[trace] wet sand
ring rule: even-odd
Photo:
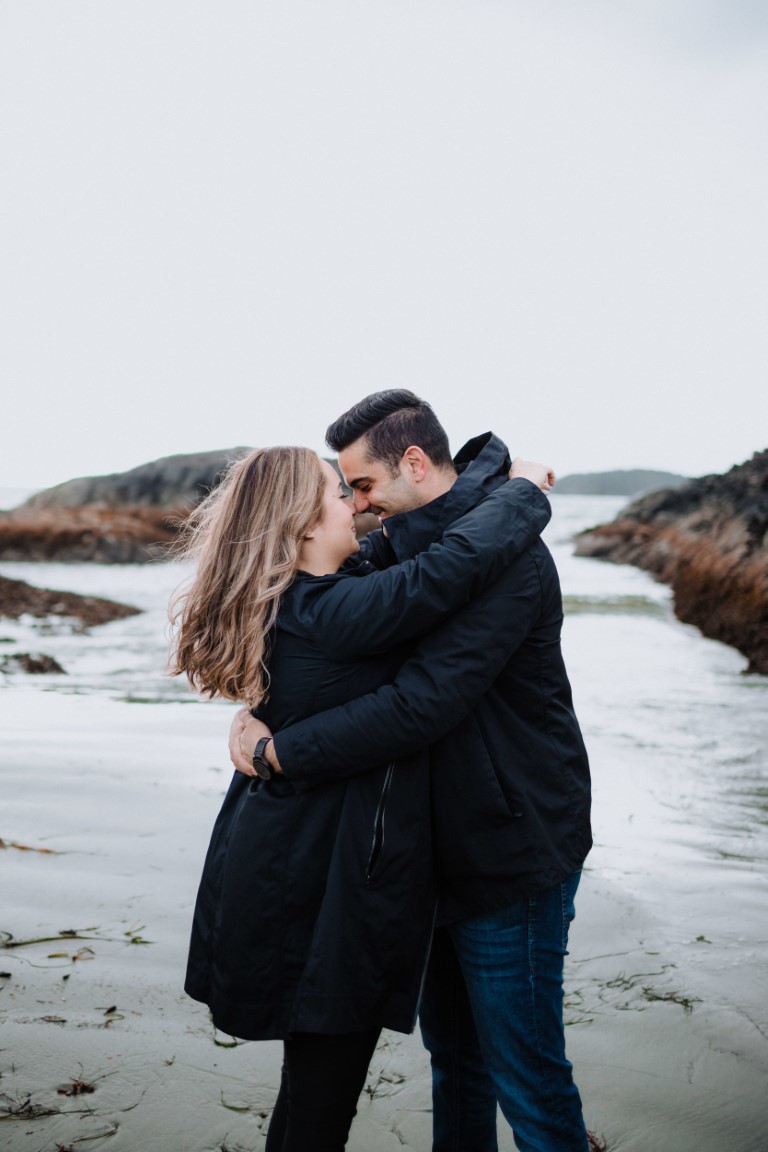
[[[204,1152],[260,1149],[279,1074],[279,1044],[238,1044],[213,1032],[205,1009],[184,996],[181,987],[190,914],[209,830],[229,773],[222,743],[230,714],[225,706],[129,704],[21,687],[6,687],[0,700],[5,733],[2,818],[3,928],[17,941],[54,938],[3,949],[0,959],[0,1146],[18,1152],[80,1147]],[[594,743],[597,842],[579,895],[567,984],[568,1040],[589,1123],[613,1151],[758,1152],[766,1147],[768,1036],[765,954],[765,871],[706,863],[692,870],[685,840],[703,835],[663,806],[648,783],[626,771],[627,754],[606,735]],[[350,1143],[351,1150],[430,1149],[429,1066],[418,1038],[386,1034],[376,1055]],[[659,857],[678,858],[662,887],[648,874],[649,836]],[[500,1123],[500,1148],[513,1149],[509,1129]],[[661,848],[660,819],[669,845]]]

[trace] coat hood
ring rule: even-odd
[[[456,481],[448,492],[420,508],[390,516],[386,522],[386,535],[399,563],[413,557],[443,535],[448,526],[482,502],[493,490],[508,479],[511,461],[507,447],[501,439],[491,432],[486,432],[468,441],[453,459],[458,475]]]

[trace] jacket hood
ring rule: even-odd
[[[478,505],[501,483],[506,482],[512,461],[507,447],[501,439],[490,431],[470,439],[453,459],[458,475],[456,481],[448,492],[420,508],[390,516],[386,521],[386,534],[399,562],[413,557],[443,535],[448,526]]]

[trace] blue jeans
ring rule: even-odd
[[[580,1099],[565,1052],[563,1016],[563,964],[580,872],[564,882],[497,913],[449,925],[436,933],[420,1015],[421,1034],[431,1056],[433,1079],[433,1152],[497,1152],[496,1101],[512,1128],[517,1147],[525,1152],[587,1152],[588,1143]]]

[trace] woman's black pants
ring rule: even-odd
[[[296,1034],[284,1041],[284,1058],[279,1092],[268,1130],[265,1152],[340,1152],[344,1149],[380,1030],[336,1035]]]

